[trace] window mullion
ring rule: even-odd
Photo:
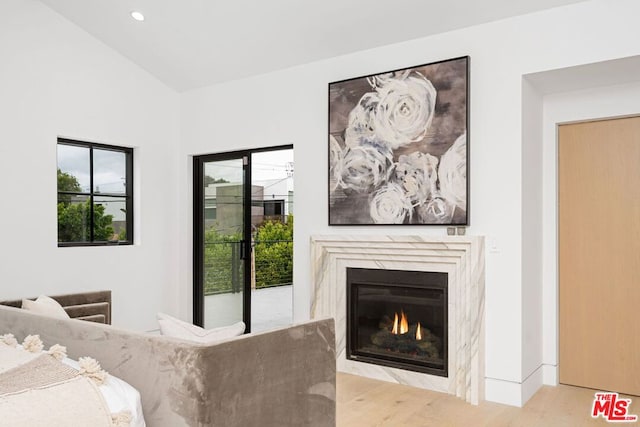
[[[93,201],[94,193],[94,177],[93,152],[93,148],[91,145],[89,148],[89,167],[90,171],[89,175],[90,183],[89,195],[90,207],[90,218],[89,222],[90,232],[90,242],[94,242],[94,199]]]
[[[126,200],[125,204],[126,210],[126,240],[133,243],[133,234],[134,230],[133,217],[134,213],[133,208],[133,149],[131,149],[126,152],[126,188],[125,186]]]

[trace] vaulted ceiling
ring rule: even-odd
[[[133,61],[174,89],[182,91],[280,69],[357,51],[417,38],[513,16],[578,2],[583,0],[401,0],[390,1],[370,0],[230,0],[39,0],[54,10]],[[145,22],[136,22],[129,14],[138,10],[145,15]]]

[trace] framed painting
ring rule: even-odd
[[[468,147],[469,143],[469,57],[462,57],[423,65],[335,82],[329,84],[329,225],[469,225]]]

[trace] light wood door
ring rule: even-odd
[[[634,117],[561,125],[558,132],[559,214],[559,353],[559,378],[561,383],[636,395],[640,395],[640,117]]]

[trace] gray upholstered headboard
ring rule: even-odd
[[[62,306],[70,317],[98,323],[111,324],[111,290],[95,291],[81,293],[51,296],[55,300]],[[0,301],[0,305],[5,305],[20,308],[22,307],[22,300],[10,300],[8,301]],[[33,300],[36,298],[28,298]]]

